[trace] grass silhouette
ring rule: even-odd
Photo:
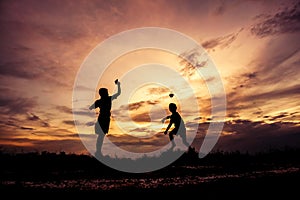
[[[240,191],[247,192],[251,191],[255,193],[262,192],[266,194],[272,193],[277,195],[285,193],[292,194],[297,191],[296,186],[292,181],[299,181],[300,169],[300,150],[287,148],[283,149],[275,149],[255,154],[217,151],[212,152],[202,159],[198,159],[198,153],[194,148],[190,148],[189,151],[185,152],[174,162],[163,168],[158,170],[144,173],[128,173],[116,170],[105,165],[92,156],[86,155],[67,154],[64,152],[57,153],[45,152],[38,152],[14,154],[0,153],[1,170],[0,187],[0,192],[11,192],[15,191],[24,192],[91,192],[95,193],[103,192],[107,193],[118,192],[188,192],[202,192],[202,194],[211,195],[216,190],[222,191],[222,193],[233,192],[234,187]],[[165,152],[159,157],[144,157],[134,160],[123,158],[111,158],[107,156],[103,159],[110,159],[110,162],[125,162],[133,167],[139,163],[148,164],[152,162],[157,162],[168,157],[171,153],[176,154],[183,153],[178,151],[173,152]],[[268,191],[267,187],[274,188]]]

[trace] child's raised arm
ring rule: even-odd
[[[117,79],[115,82],[117,84],[118,88],[117,94],[116,92],[114,95],[113,94],[111,99],[113,100],[118,98],[117,97],[121,94],[121,90],[120,83]]]

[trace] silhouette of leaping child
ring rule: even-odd
[[[174,129],[169,132],[169,138],[172,144],[172,149],[176,146],[174,140],[174,135],[177,135],[181,136],[181,137],[183,144],[189,147],[189,145],[187,141],[186,140],[186,129],[185,124],[179,113],[175,110],[177,110],[177,108],[176,104],[172,103],[169,104],[169,109],[172,114],[162,119],[162,123],[164,123],[166,119],[170,119],[170,120],[169,124],[164,133],[165,135],[167,134],[169,129],[171,128],[172,124],[174,124]]]
[[[97,121],[95,124],[95,133],[98,135],[96,145],[96,151],[95,155],[97,156],[101,156],[102,155],[101,150],[104,138],[104,136],[108,133],[110,124],[111,108],[112,104],[112,100],[117,99],[117,97],[121,94],[121,90],[120,83],[116,78],[115,83],[118,87],[118,92],[111,96],[109,96],[107,88],[100,88],[99,90],[99,94],[101,98],[95,101],[89,108],[90,110],[94,109],[99,108],[100,110]]]

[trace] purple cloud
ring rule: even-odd
[[[291,33],[300,31],[300,2],[297,2],[297,3],[287,8],[283,9],[275,14],[271,16],[267,16],[258,23],[252,26],[251,29],[251,33],[256,36],[260,38],[263,38],[272,35],[287,33]],[[261,15],[259,18],[262,19]]]

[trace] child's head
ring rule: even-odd
[[[176,112],[177,107],[175,103],[170,103],[169,105],[169,109],[172,113],[175,112]]]
[[[108,97],[108,89],[106,88],[100,88],[99,91],[99,95],[103,98],[104,97]]]

